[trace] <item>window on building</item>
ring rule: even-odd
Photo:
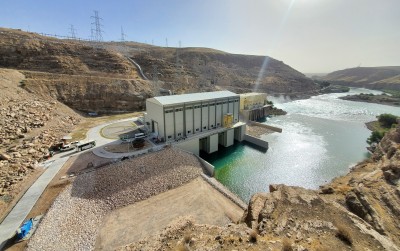
[[[176,134],[179,136],[181,136],[181,133]]]
[[[212,129],[214,126],[215,125],[211,125]]]
[[[190,134],[191,132],[191,130],[188,130],[187,133]]]
[[[173,137],[170,135],[169,134],[168,139],[171,139]]]
[[[193,108],[191,107],[186,107],[186,110],[191,110]]]
[[[217,123],[217,126],[220,126],[220,123]]]
[[[199,128],[196,128],[196,131],[199,131]]]
[[[206,129],[208,127],[204,126],[203,129]]]

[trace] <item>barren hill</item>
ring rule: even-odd
[[[119,111],[119,112],[139,110],[143,109],[145,98],[151,95],[152,91],[148,82],[143,80],[138,76],[136,68],[122,55],[114,51],[83,42],[77,41],[68,41],[42,36],[37,34],[8,29],[0,29],[0,67],[16,69],[25,75],[22,86],[39,97],[52,97],[75,109],[83,111],[112,112]]]
[[[159,88],[171,90],[176,93],[181,93],[229,89],[237,92],[262,91],[277,93],[294,94],[312,93],[316,90],[316,86],[312,80],[280,61],[268,57],[266,66],[257,82],[265,57],[259,56],[228,54],[224,52],[205,48],[166,48],[131,42],[118,43],[114,42],[95,43],[73,40],[62,40],[19,30],[0,28],[0,67],[18,70],[25,75],[22,87],[31,92],[41,97],[54,98],[73,108],[81,111],[112,112],[136,111],[144,109],[144,100],[153,95],[157,95]],[[138,73],[138,69],[127,57],[133,59],[141,66],[149,80],[144,80]],[[155,74],[160,81],[154,84]]]
[[[137,53],[132,56],[144,69],[145,73],[149,76],[154,75],[153,67],[157,66],[158,78],[166,83],[166,88],[172,89],[176,89],[182,86],[184,91],[192,91],[205,90],[215,88],[226,89],[230,89],[237,92],[262,91],[277,93],[309,93],[315,91],[316,87],[312,80],[284,63],[270,57],[247,55],[232,54],[212,49],[204,48],[178,48],[146,47],[146,53]],[[257,82],[264,60],[268,61],[258,84]]]
[[[400,90],[400,66],[387,66],[383,67],[362,67],[352,68],[336,71],[329,74],[322,78],[323,79],[333,83],[338,84],[356,87],[364,87],[366,88],[384,90],[382,89]]]

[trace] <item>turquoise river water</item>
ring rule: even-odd
[[[358,93],[381,93],[376,91],[354,88],[349,93],[341,94],[327,94],[313,97],[309,99],[292,101],[281,98],[271,98],[277,107],[289,112],[284,116],[278,116],[268,119],[265,123],[282,128],[284,132],[265,135],[261,137],[269,142],[269,148],[267,152],[263,152],[245,144],[239,143],[227,148],[220,146],[220,151],[213,154],[201,156],[216,167],[215,172],[215,177],[230,190],[247,202],[254,193],[268,191],[269,184],[284,184],[314,189],[336,177],[347,173],[352,166],[368,157],[366,140],[371,132],[365,127],[365,122],[372,121],[381,113],[392,113],[400,116],[400,108],[377,104],[349,101],[338,99],[338,97]]]

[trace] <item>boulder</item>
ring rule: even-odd
[[[4,153],[0,153],[0,160],[10,160],[11,157],[8,155]]]

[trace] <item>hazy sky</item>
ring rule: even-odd
[[[329,72],[350,67],[365,66],[400,65],[400,0],[188,0],[150,0],[132,1],[68,0],[63,1],[25,0],[0,0],[0,26],[61,35],[68,35],[70,24],[74,25],[80,38],[90,38],[91,18],[94,10],[98,10],[104,26],[104,39],[118,41],[121,36],[121,25],[127,35],[126,40],[130,40],[165,46],[167,37],[169,46],[177,46],[180,40],[183,47],[209,47],[233,53],[261,55],[268,55],[282,61],[296,69],[306,73]]]

